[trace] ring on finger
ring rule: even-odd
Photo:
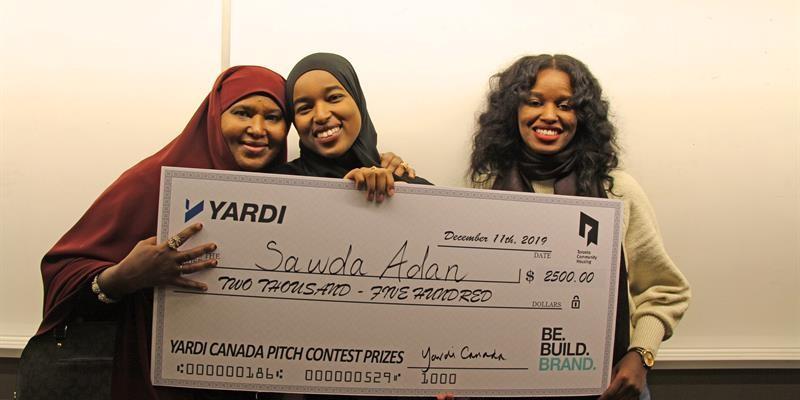
[[[180,236],[179,235],[175,235],[170,238],[167,242],[167,247],[168,247],[173,250],[177,251],[178,249],[182,244],[182,240]]]
[[[376,166],[372,166],[370,169],[373,171],[377,170],[378,168]]]
[[[182,264],[178,264],[178,269],[179,275],[181,275],[185,272],[183,270],[183,266]]]

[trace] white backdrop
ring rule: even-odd
[[[349,58],[358,71],[380,139],[380,148],[401,154],[423,176],[440,185],[464,186],[471,135],[491,76],[524,54],[566,53],[585,61],[605,88],[620,133],[625,168],[638,179],[653,201],[669,253],[691,281],[695,298],[686,317],[660,355],[660,360],[735,360],[739,364],[753,360],[800,360],[800,182],[800,15],[796,1],[766,1],[743,5],[722,1],[689,2],[585,1],[565,3],[518,1],[301,2],[234,0],[231,7],[229,44],[224,38],[220,0],[124,3],[84,2],[36,4],[2,3],[1,164],[2,254],[0,288],[0,348],[17,349],[36,328],[42,308],[38,260],[112,180],[136,161],[153,152],[178,133],[207,92],[220,68],[220,54],[230,54],[230,64],[261,64],[286,75],[299,58],[315,51],[337,52]],[[289,137],[296,155],[296,134]]]
[[[73,225],[99,194],[126,169],[159,149],[180,132],[210,89],[220,69],[221,35],[221,8],[218,0],[159,1],[155,0],[122,2],[94,1],[0,1],[0,69],[0,256],[0,355],[15,355],[35,331],[41,319],[42,287],[39,266],[41,257]]]

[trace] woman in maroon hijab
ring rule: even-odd
[[[286,138],[288,124],[284,119],[284,78],[263,67],[243,66],[228,69],[219,76],[213,88],[180,135],[162,149],[125,172],[102,194],[82,217],[43,258],[41,267],[44,283],[44,319],[36,335],[41,335],[74,318],[101,315],[118,322],[117,339],[112,376],[112,398],[120,399],[192,398],[191,393],[152,387],[150,381],[149,364],[152,309],[152,287],[165,284],[204,290],[205,284],[191,280],[184,275],[216,265],[213,260],[180,266],[182,263],[214,250],[216,245],[210,243],[187,249],[177,249],[180,243],[157,243],[155,238],[161,166],[167,166],[268,172],[273,166],[286,162]],[[188,227],[178,235],[184,241],[201,229],[200,223]]]
[[[199,224],[191,225],[165,243],[156,243],[156,236],[161,166],[168,166],[256,172],[269,172],[276,166],[286,162],[286,138],[289,124],[284,118],[284,78],[269,69],[253,66],[230,67],[218,77],[212,89],[181,134],[159,151],[128,170],[106,189],[80,219],[43,258],[41,266],[44,284],[44,318],[36,335],[41,335],[77,318],[117,321],[117,336],[112,375],[112,399],[252,398],[253,394],[188,390],[154,387],[150,380],[150,346],[152,315],[152,287],[160,285],[171,285],[200,290],[206,290],[206,284],[189,279],[186,275],[216,265],[215,259],[188,264],[182,264],[215,250],[213,242],[187,249],[178,247],[203,227]],[[380,156],[389,170],[408,169],[399,157],[387,153]]]

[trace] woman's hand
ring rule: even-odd
[[[381,167],[389,170],[393,174],[401,177],[407,173],[409,178],[416,178],[415,170],[411,167],[400,157],[391,152],[380,153],[381,159]]]
[[[647,371],[642,362],[641,356],[637,353],[632,351],[626,354],[613,368],[611,381],[606,391],[600,396],[598,400],[638,400],[640,395],[645,388]]]
[[[394,180],[392,172],[385,168],[369,167],[352,169],[344,178],[354,181],[358,189],[364,188],[367,192],[367,201],[375,201],[379,203],[383,201],[386,195],[393,196],[395,191],[394,186]]]
[[[140,241],[120,263],[103,271],[98,278],[98,284],[106,295],[112,298],[118,298],[142,289],[167,284],[192,289],[207,290],[207,285],[203,283],[182,276],[216,266],[216,259],[205,260],[188,264],[183,264],[217,249],[214,243],[208,243],[183,251],[177,249],[180,245],[202,229],[202,224],[197,223],[186,228],[171,238],[166,242],[158,244],[155,236],[150,238]]]

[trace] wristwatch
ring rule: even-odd
[[[634,347],[630,349],[636,352],[641,356],[643,365],[646,369],[650,370],[654,366],[655,360],[654,354],[650,350],[640,347]]]

